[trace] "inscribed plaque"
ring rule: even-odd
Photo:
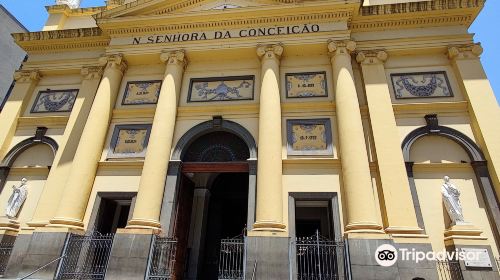
[[[156,104],[158,99],[161,87],[161,81],[136,81],[132,82],[128,82],[126,88],[124,96],[122,101],[122,105],[129,105],[152,104]]]
[[[324,97],[328,96],[327,89],[326,72],[311,72],[307,73],[290,73],[286,74],[286,92],[287,98],[319,97]]]
[[[465,254],[466,261],[465,259],[465,267],[486,268],[491,268],[492,266],[492,262],[491,260],[487,249],[475,248],[461,248],[460,251],[464,254]]]
[[[403,73],[391,74],[391,78],[396,99],[417,98],[440,97],[452,97],[453,95],[446,73],[447,72],[442,71],[438,72]]]
[[[222,101],[249,100],[253,100],[254,84],[254,76],[238,76],[234,77],[206,78],[195,78],[191,79],[188,98],[188,102],[199,102]]]
[[[134,157],[144,157],[146,152],[150,131],[151,125],[119,125],[115,126],[114,132],[111,141],[111,148],[107,158]]]
[[[71,89],[67,90],[54,90],[40,91],[38,94],[31,110],[32,113],[62,112],[69,112],[71,111],[75,101],[78,93],[78,89]]]
[[[287,120],[288,155],[331,155],[332,153],[331,133],[330,120],[328,119],[310,119],[306,120]]]

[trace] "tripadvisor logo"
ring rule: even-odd
[[[393,246],[389,244],[383,244],[376,249],[374,257],[377,263],[381,266],[388,267],[393,265],[397,262],[398,258],[402,261],[411,261],[417,263],[424,261],[444,261],[448,260],[461,261],[478,261],[480,258],[480,252],[470,251],[469,252],[456,250],[454,251],[448,251],[444,250],[437,252],[427,251],[429,252],[419,251],[415,249],[401,248],[398,250]]]
[[[396,263],[398,255],[397,256],[397,251],[395,247],[389,244],[384,244],[380,246],[379,246],[375,252],[375,258],[377,262],[380,266],[388,267],[393,265]]]

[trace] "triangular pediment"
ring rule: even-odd
[[[178,14],[194,12],[209,11],[211,10],[216,11],[260,7],[277,5],[294,1],[291,0],[137,0],[106,11],[96,15],[96,19],[107,19],[138,16],[153,16],[173,14]]]

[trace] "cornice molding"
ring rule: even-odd
[[[365,19],[361,18],[358,20],[353,21],[350,27],[355,32],[371,31],[392,29],[411,28],[426,26],[462,25],[469,26],[473,21],[475,17],[471,14],[464,15],[462,14],[448,16],[440,15],[433,17],[424,16],[416,17],[408,17],[397,19],[383,18],[379,19],[375,18]]]
[[[250,18],[236,18],[232,19],[200,22],[192,21],[197,17],[191,17],[187,16],[183,18],[171,17],[173,18],[149,18],[150,21],[158,20],[159,25],[150,24],[140,24],[130,27],[115,27],[103,22],[98,24],[105,30],[106,34],[117,37],[125,35],[138,34],[152,34],[166,32],[177,32],[195,30],[209,30],[233,27],[234,28],[246,26],[251,26],[256,27],[281,23],[285,22],[289,23],[296,22],[332,22],[349,21],[352,17],[352,12],[345,10],[339,10],[341,11],[316,13],[308,13],[293,15],[273,16],[269,16]]]
[[[467,114],[468,108],[468,101],[458,101],[456,102],[443,102],[421,103],[411,103],[397,104],[393,104],[393,110],[395,115],[412,114],[425,115],[433,112],[446,113],[462,113]]]
[[[69,39],[88,37],[98,37],[103,35],[102,30],[96,26],[91,28],[70,29],[62,30],[40,31],[39,32],[13,33],[12,35],[16,42],[30,41],[37,40]]]
[[[69,115],[69,112],[64,114],[68,114],[68,115],[64,116],[48,116],[26,117],[19,117],[18,120],[18,126],[21,127],[29,127],[44,126],[50,128],[65,127],[69,119]]]
[[[434,11],[455,9],[466,8],[482,8],[486,1],[484,0],[435,0],[431,1],[413,2],[393,4],[372,6],[362,6],[360,12],[361,16],[378,15],[386,15],[399,14],[421,12],[425,12]]]

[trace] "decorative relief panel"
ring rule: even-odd
[[[287,73],[285,77],[286,83],[286,94],[287,98],[319,97],[324,97],[328,96],[327,87],[326,76],[326,72],[310,72],[306,73]]]
[[[207,78],[195,78],[191,79],[188,97],[188,102],[200,102],[223,101],[249,100],[253,100],[254,94],[254,76],[235,76],[231,77]]]
[[[395,96],[398,99],[415,98],[438,97],[452,97],[453,94],[445,71],[439,71],[437,72],[404,73],[391,74],[391,78],[394,90]]]
[[[292,120],[287,120],[287,143],[288,155],[333,155],[330,119],[294,119]]]
[[[140,125],[119,125],[115,126],[115,127],[111,141],[111,146],[110,150],[108,154],[108,158],[142,157],[144,157],[146,152],[151,126],[151,125],[142,124]]]
[[[78,93],[78,89],[71,89],[67,90],[52,90],[42,91],[38,92],[38,94],[31,110],[31,113],[36,113],[59,112],[69,112],[71,111],[75,101]]]
[[[127,83],[125,91],[122,102],[122,105],[133,105],[152,104],[156,104],[159,96],[162,82],[158,80],[153,81],[135,81]]]

